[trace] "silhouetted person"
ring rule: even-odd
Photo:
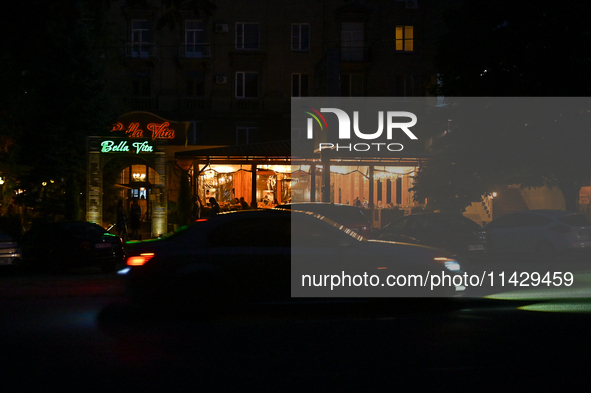
[[[118,201],[116,213],[117,213],[117,218],[116,222],[117,232],[118,236],[124,240],[122,241],[126,241],[128,236],[127,229],[127,217],[123,203],[123,199],[119,199]]]
[[[138,241],[142,213],[141,208],[138,202],[137,198],[133,198],[131,207],[130,208],[130,220],[131,238]]]
[[[148,203],[143,194],[138,201],[138,203],[141,209],[142,213],[142,221],[144,221],[148,219]]]
[[[211,206],[211,214],[214,215],[219,213],[220,211],[220,205],[219,205],[214,197],[210,197],[209,200],[209,202]]]
[[[201,206],[202,204],[200,199],[199,196],[194,196],[193,199],[193,209],[192,213],[193,217],[193,222],[201,217]]]
[[[248,204],[245,200],[244,197],[240,197],[240,204],[243,210],[245,210],[249,209],[249,205]]]

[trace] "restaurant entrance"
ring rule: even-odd
[[[106,221],[112,221],[115,217],[116,206],[118,200],[122,200],[126,211],[130,213],[132,201],[136,199],[141,209],[142,232],[149,234],[151,225],[151,211],[154,192],[153,184],[159,184],[159,174],[150,165],[146,159],[139,157],[115,157],[105,164],[104,172],[104,179],[103,216]]]
[[[123,200],[124,211],[129,212],[133,199],[137,197],[142,211],[141,219],[143,223],[140,230],[145,232],[145,237],[156,237],[166,232],[166,211],[165,154],[162,148],[165,142],[155,141],[145,141],[132,142],[138,145],[147,146],[146,150],[135,149],[106,149],[107,142],[110,146],[125,146],[129,145],[127,138],[116,138],[88,137],[88,164],[87,221],[94,222],[106,228],[116,223],[116,207],[119,200]]]

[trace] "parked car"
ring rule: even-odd
[[[420,246],[368,240],[324,217],[303,212],[263,209],[222,213],[207,220],[202,220],[164,239],[132,244],[127,257],[127,294],[136,302],[150,306],[164,306],[168,309],[181,308],[211,308],[221,303],[275,301],[287,301],[291,299],[293,284],[298,285],[302,271],[331,272],[335,274],[387,274],[402,274],[406,272],[439,274],[443,271],[453,274],[461,273],[459,262],[443,250]],[[305,288],[314,296],[319,292],[339,297],[344,292],[312,286]],[[382,286],[373,287],[379,291],[395,291],[401,288]],[[351,291],[362,296],[362,288],[355,287]],[[457,291],[453,288],[445,288],[445,294]],[[417,288],[408,286],[408,294]],[[424,295],[425,288],[419,288]]]
[[[591,222],[582,214],[574,212],[557,210],[531,210],[529,211],[517,212],[505,215],[490,222],[486,227],[489,249],[493,252],[519,252],[534,253],[545,255],[568,250],[582,250],[591,247]]]
[[[23,262],[32,267],[47,268],[56,271],[74,267],[93,266],[99,267],[106,272],[114,271],[117,263],[123,262],[124,252],[122,240],[94,223],[70,221],[72,222],[59,222],[34,225],[22,238]]]
[[[486,251],[487,244],[483,227],[468,218],[458,214],[430,213],[419,213],[402,217],[385,226],[381,229],[375,230],[372,236],[376,239],[418,244],[441,248],[460,254],[477,254]]]
[[[21,250],[16,240],[11,236],[1,231],[0,232],[0,266],[14,266],[19,264],[21,260]]]
[[[360,208],[354,206],[339,204],[319,202],[294,202],[294,203],[278,205],[276,208],[304,211],[310,212],[324,216],[340,224],[362,236],[369,238],[372,226],[371,222]]]

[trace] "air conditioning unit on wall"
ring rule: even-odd
[[[227,83],[227,76],[223,75],[219,75],[215,77],[215,80],[217,84],[222,84]]]
[[[224,33],[228,32],[228,24],[225,24],[219,23],[215,25],[215,31],[218,33]]]

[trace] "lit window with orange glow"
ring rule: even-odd
[[[413,26],[396,26],[395,35],[396,51],[401,51],[410,52],[414,51],[414,31]]]

